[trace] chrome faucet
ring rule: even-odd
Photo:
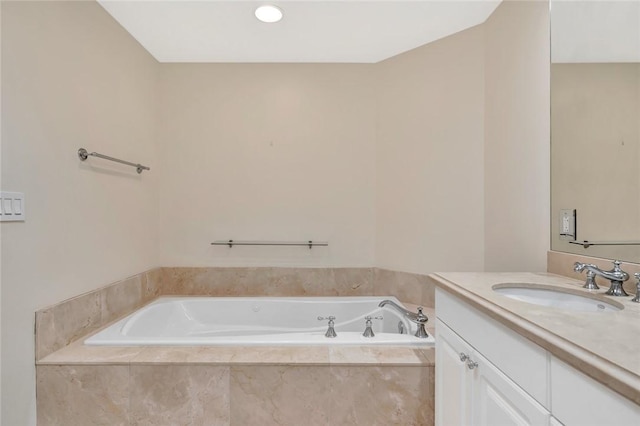
[[[418,325],[415,336],[421,338],[425,338],[429,337],[426,331],[424,325],[428,322],[428,317],[422,313],[423,308],[419,306],[417,314],[406,309],[392,301],[387,299],[380,302],[379,307],[383,307],[388,304],[390,305],[402,314],[408,319]]]
[[[333,321],[337,318],[334,316],[330,316],[326,317],[318,316],[317,318],[319,321],[328,320],[328,328],[325,334],[325,337],[329,338],[333,338],[337,337],[334,326],[335,326],[335,322]]]
[[[588,281],[590,273],[603,277],[611,282],[611,286],[605,293],[606,295],[617,296],[628,296],[622,285],[624,281],[629,280],[629,275],[619,267],[621,262],[617,260],[613,261],[614,267],[610,271],[605,271],[597,267],[596,265],[577,262],[574,265],[574,271],[579,272],[586,270]]]
[[[631,300],[634,302],[640,303],[640,273],[635,273],[634,275],[637,281],[636,284],[636,292],[635,297]]]
[[[365,316],[365,321],[366,319],[365,326],[365,330],[363,334],[363,336],[368,338],[375,337],[375,333],[373,332],[372,325],[372,319],[381,320],[383,319],[383,316],[378,316],[374,317],[370,316]]]

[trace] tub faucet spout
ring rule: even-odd
[[[579,272],[586,270],[589,277],[589,273],[605,278],[611,282],[611,287],[604,293],[613,296],[628,296],[622,285],[624,281],[628,281],[629,277],[628,273],[624,271],[620,268],[621,261],[613,261],[614,266],[610,271],[605,271],[599,268],[595,264],[590,264],[575,262],[574,267],[574,271]]]
[[[423,314],[423,308],[419,307],[417,313],[411,312],[394,302],[387,299],[380,302],[379,307],[383,307],[389,305],[398,311],[405,316],[405,317],[418,326],[416,331],[415,336],[421,338],[427,338],[428,334],[425,329],[424,325],[429,321],[427,316]]]

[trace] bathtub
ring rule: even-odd
[[[86,345],[116,346],[181,345],[237,345],[241,346],[270,345],[276,346],[302,345],[434,345],[433,335],[426,338],[413,337],[417,326],[391,307],[378,308],[378,304],[386,298],[399,303],[394,297],[162,297],[104,329],[85,340]],[[318,317],[335,316],[336,338],[326,338],[327,320],[318,320]],[[362,336],[365,329],[365,316],[382,317],[372,320],[375,336],[369,338]]]

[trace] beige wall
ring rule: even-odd
[[[549,247],[549,186],[549,21],[549,7],[547,1],[504,1],[484,25],[485,33],[485,144],[484,153],[485,175],[485,270],[490,271],[542,271],[546,269],[546,251]]]
[[[592,246],[587,249],[559,240],[559,209],[577,209],[578,240],[605,241],[619,241],[640,240],[640,193],[638,193],[640,148],[640,64],[603,63],[599,64],[553,64],[551,76],[552,140],[552,210],[551,221],[552,249],[591,256],[614,258],[638,262],[640,258],[640,246]]]
[[[486,24],[375,65],[159,65],[94,2],[2,3],[2,125],[2,189],[26,192],[27,223],[2,223],[2,422],[9,425],[34,424],[33,314],[36,309],[156,266],[262,265],[287,266],[372,266],[421,273],[437,270],[544,270],[548,239],[548,4],[504,3]],[[328,249],[210,247],[211,240],[224,239],[329,240]],[[150,164],[152,171],[139,176],[130,169],[95,159],[80,164],[75,152],[80,147]]]
[[[484,198],[483,177],[484,43],[482,26],[471,29],[400,55],[378,64],[377,189],[376,265],[383,268],[419,273],[448,270],[478,271],[483,269]]]
[[[0,6],[0,188],[2,188],[2,174],[1,172],[2,168],[1,163],[2,165],[2,122],[1,118],[2,114],[2,101],[1,103],[2,95],[2,68],[1,64],[2,52],[2,9]],[[2,240],[2,228],[0,225],[0,379],[2,376],[2,296],[2,246],[1,242]],[[0,425],[2,422],[2,387],[0,381]]]
[[[381,87],[379,94],[376,265],[385,268],[424,273],[439,270],[540,271],[546,270],[546,252],[549,247],[549,13],[547,1],[531,2],[504,1],[485,24],[380,63]]]
[[[256,265],[269,266],[372,266],[374,261],[375,129],[375,96],[372,65],[322,64],[163,64],[160,90],[162,94],[160,132],[161,159],[158,169],[162,190],[158,212],[160,220],[161,262],[167,266]],[[210,246],[210,242],[221,239],[283,241],[327,240],[329,248],[283,247],[242,247]]]
[[[2,189],[26,193],[26,223],[2,223],[2,425],[22,425],[35,423],[34,339],[33,335],[34,311],[48,305],[157,265],[154,217],[156,213],[155,169],[158,164],[154,145],[157,63],[95,2],[2,2]],[[138,176],[133,169],[115,165],[96,159],[81,163],[75,153],[80,146],[110,155],[147,163],[152,167],[152,172]]]

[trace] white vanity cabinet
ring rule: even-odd
[[[640,426],[640,406],[612,391],[602,384],[588,377],[572,367],[554,357],[550,357],[551,367],[551,388],[553,412],[555,417],[567,426],[577,425],[584,426],[599,426],[603,425],[628,426]]]
[[[549,425],[550,413],[476,350],[467,343],[439,319],[436,323],[436,407],[435,411],[436,426],[473,425],[485,426],[510,425]]]
[[[435,426],[497,426],[520,425],[579,426],[640,426],[640,406],[625,398],[579,371],[554,357],[548,352],[497,321],[454,296],[439,288],[436,291],[436,339]]]
[[[477,365],[473,371],[474,377],[472,388],[472,417],[471,424],[483,426],[514,425],[548,425],[551,417],[549,412],[495,366],[480,354],[475,351],[471,358]]]
[[[467,358],[472,355],[472,348],[438,319],[436,323],[436,368],[435,385],[436,393],[435,400],[436,404],[435,415],[435,425],[466,425],[470,424],[471,415],[470,411],[471,407],[473,374],[468,369],[466,364]]]

